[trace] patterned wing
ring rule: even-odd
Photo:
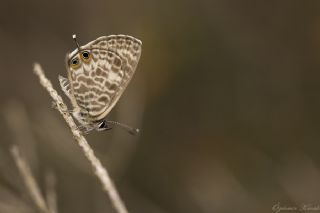
[[[66,78],[60,75],[58,77],[60,84],[61,87],[66,96],[70,99],[71,99],[70,92],[70,87],[69,80]]]
[[[81,47],[80,52],[76,50],[70,54],[70,58],[69,63],[75,59],[78,59],[79,64],[75,68],[70,67],[69,77],[71,84],[71,91],[75,100],[76,104],[82,111],[87,112],[91,121],[97,121],[103,119],[110,111],[114,106],[122,94],[132,77],[134,73],[141,54],[141,42],[131,36],[119,35],[117,36],[107,36],[101,37]],[[84,52],[88,52],[91,58],[88,60],[83,60],[82,53]]]

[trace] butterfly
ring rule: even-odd
[[[110,125],[117,124],[127,129],[132,134],[139,130],[117,122],[104,120],[118,101],[134,74],[141,55],[142,42],[134,37],[126,35],[113,35],[100,37],[82,46],[80,46],[76,39],[76,35],[72,35],[77,48],[66,56],[67,78],[59,76],[60,85],[63,91],[70,100],[73,107],[72,114],[75,119],[80,123],[80,127],[87,133],[93,130],[101,131],[111,129]]]

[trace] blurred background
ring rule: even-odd
[[[142,55],[135,75],[123,96],[107,118],[141,128],[141,134],[135,137],[118,128],[105,132],[93,132],[86,137],[102,162],[106,166],[130,212],[137,213],[191,213],[272,212],[272,207],[277,204],[287,206],[320,205],[320,132],[320,86],[319,82],[320,52],[320,1],[286,1],[188,0],[86,1],[13,0],[0,2],[0,64],[1,68],[0,101],[1,118],[0,127],[0,213],[37,212],[9,151],[11,144],[18,144],[44,194],[47,170],[52,172],[56,178],[58,213],[115,212],[80,149],[76,145],[66,124],[58,112],[51,108],[51,99],[32,72],[33,62],[39,62],[56,89],[62,94],[57,78],[59,74],[66,76],[64,60],[65,54],[75,48],[71,35],[76,33],[82,45],[102,35],[127,34],[141,39],[143,43]]]

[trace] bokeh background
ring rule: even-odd
[[[287,206],[320,205],[320,133],[320,73],[320,2],[295,0],[274,1],[236,0],[190,0],[82,1],[44,0],[22,1],[1,1],[0,12],[0,80],[1,115],[0,130],[0,213],[37,212],[20,176],[9,151],[11,144],[18,144],[29,163],[43,193],[45,193],[45,177],[48,170],[53,172],[56,178],[58,213],[115,212],[79,148],[75,144],[67,126],[57,111],[51,108],[51,99],[32,72],[33,62],[39,62],[58,91],[62,94],[58,84],[57,75],[66,75],[64,60],[65,54],[75,48],[71,35],[77,33],[80,44],[84,44],[100,36],[120,33],[135,36],[143,41],[143,51],[135,77],[108,118],[141,128],[141,134],[135,137],[118,128],[105,132],[94,132],[86,137],[97,155],[108,169],[131,213],[192,213],[271,212],[275,203]]]

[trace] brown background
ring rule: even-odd
[[[65,74],[64,55],[75,48],[71,35],[76,32],[80,43],[84,44],[100,36],[119,33],[131,35],[143,40],[143,52],[135,77],[119,102],[108,118],[123,122],[142,129],[139,137],[133,137],[119,128],[100,133],[94,132],[86,137],[112,176],[130,212],[155,213],[270,212],[273,205],[299,206],[303,204],[320,205],[320,159],[319,155],[320,101],[320,60],[320,2],[295,0],[285,1],[190,0],[84,1],[13,0],[0,2],[0,75],[1,118],[0,127],[0,212],[36,212],[10,155],[8,150],[11,144],[19,143],[29,161],[40,185],[44,191],[44,175],[49,167],[57,176],[58,209],[60,213],[114,212],[107,197],[102,191],[99,183],[81,152],[74,144],[71,134],[58,112],[50,108],[51,100],[32,72],[32,64],[38,60],[59,92],[57,76]]]

